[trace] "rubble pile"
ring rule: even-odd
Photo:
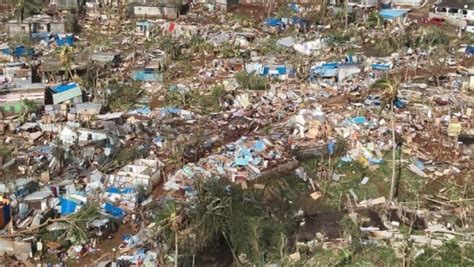
[[[347,7],[291,4],[239,4],[227,2],[188,2],[163,4],[87,1],[83,7],[61,3],[37,7],[37,15],[3,23],[6,34],[0,37],[0,231],[0,256],[7,265],[56,264],[111,266],[179,266],[215,264],[228,265],[300,264],[310,266],[366,263],[381,253],[391,259],[374,258],[375,265],[423,261],[439,265],[433,251],[473,249],[472,225],[473,173],[474,44],[471,24],[474,18],[440,18],[439,8],[449,8],[444,0],[430,12],[415,3],[413,9],[351,5],[349,17]],[[469,253],[461,253],[459,262],[473,262]],[[332,248],[343,256],[328,255]],[[345,13],[345,21],[336,18]],[[426,11],[426,18],[417,17]]]

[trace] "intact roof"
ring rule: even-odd
[[[474,3],[473,1],[459,0],[442,0],[441,3],[438,4],[438,6],[443,7],[449,7],[451,8],[464,9],[466,5],[467,7],[467,9],[474,9]]]
[[[79,86],[75,83],[69,83],[67,84],[61,84],[51,87],[51,90],[56,93],[59,93],[67,91],[76,87],[78,87]]]

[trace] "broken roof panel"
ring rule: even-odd
[[[378,13],[385,19],[390,19],[392,20],[401,17],[405,16],[407,14],[408,10],[396,9],[383,9]]]

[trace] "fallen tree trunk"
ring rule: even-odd
[[[299,165],[299,161],[298,160],[294,160],[277,166],[271,169],[262,172],[256,177],[255,181],[257,182],[261,182],[265,180],[270,178],[284,175],[289,173],[296,169]]]

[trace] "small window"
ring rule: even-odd
[[[468,11],[466,10],[462,10],[462,14],[465,15],[469,14],[468,13]]]
[[[450,8],[448,12],[451,13],[457,14],[458,13],[458,9]]]
[[[447,11],[446,8],[442,7],[437,7],[436,10],[438,12],[445,13]]]

